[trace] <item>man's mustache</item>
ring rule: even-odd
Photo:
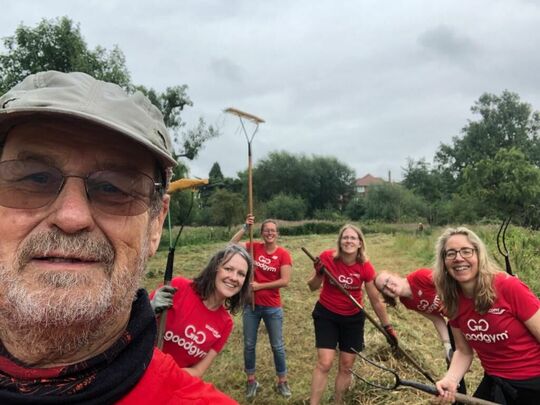
[[[37,258],[46,258],[54,254],[54,257],[64,258],[75,260],[99,262],[105,265],[107,269],[112,269],[115,258],[115,252],[110,242],[103,237],[92,235],[87,232],[81,232],[74,234],[67,234],[58,229],[51,229],[53,230],[39,232],[28,237],[22,244],[18,253],[17,262],[17,266],[20,270],[30,261]]]

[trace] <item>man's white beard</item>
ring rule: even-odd
[[[115,267],[115,255],[111,244],[105,239],[98,240],[89,234],[66,235],[58,231],[51,231],[29,238],[22,247],[15,264],[11,266],[4,264],[0,265],[0,290],[3,290],[0,308],[0,326],[11,330],[10,337],[15,337],[32,348],[34,352],[40,352],[48,357],[57,358],[77,351],[107,331],[110,325],[117,321],[119,314],[129,311],[145,267],[148,249],[148,240],[143,245],[139,257],[126,265],[130,268]],[[105,275],[97,280],[91,273],[66,271],[41,272],[31,285],[24,281],[24,267],[30,259],[38,254],[45,256],[52,251],[59,251],[65,254],[77,254],[100,262],[104,267]]]

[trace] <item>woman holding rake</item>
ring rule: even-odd
[[[449,369],[443,378],[436,384],[442,400],[453,401],[458,382],[469,368],[473,358],[473,349],[477,353],[485,373],[481,382],[475,393],[475,397],[509,405],[537,404],[540,397],[540,301],[524,283],[502,271],[488,255],[485,245],[475,233],[464,227],[447,229],[438,240],[436,247],[436,265],[434,277],[438,292],[445,306],[455,340],[456,348]]]
[[[317,363],[313,371],[310,401],[311,405],[319,404],[327,382],[337,348],[339,348],[339,366],[335,381],[335,393],[334,400],[336,404],[342,403],[343,397],[351,382],[351,369],[356,358],[355,350],[362,351],[364,344],[363,337],[365,316],[364,311],[359,308],[329,280],[328,276],[321,271],[322,264],[352,296],[362,306],[362,285],[364,285],[371,304],[388,335],[397,343],[397,335],[389,322],[385,307],[374,285],[375,271],[366,254],[365,238],[360,229],[353,225],[347,224],[342,227],[338,235],[337,250],[329,250],[322,252],[315,266],[315,272],[307,284],[312,292],[322,287],[319,300],[316,305],[313,314],[317,352]]]

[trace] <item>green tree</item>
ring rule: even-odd
[[[285,152],[271,152],[267,158],[259,161],[253,171],[254,194],[261,201],[267,201],[277,194],[282,193],[293,196],[298,196],[306,202],[308,215],[312,215],[317,210],[329,209],[341,210],[346,206],[354,191],[354,184],[355,174],[353,170],[333,157],[326,157],[314,156],[310,158],[295,155]]]
[[[357,197],[351,199],[347,205],[345,210],[345,214],[353,221],[358,221],[362,219],[366,212],[366,200],[362,197]]]
[[[300,220],[304,219],[306,211],[306,203],[300,196],[292,196],[280,193],[267,202],[266,207],[266,215],[273,218],[287,220]]]
[[[225,177],[224,176],[221,170],[220,166],[218,162],[215,162],[212,166],[209,172],[209,182],[210,184],[214,184],[223,182]]]
[[[234,193],[224,189],[217,189],[212,195],[209,200],[210,219],[212,225],[227,226],[230,232],[232,225],[240,222],[244,216],[245,212],[242,196],[240,194]]]
[[[430,164],[423,159],[416,161],[408,158],[407,166],[404,170],[403,177],[401,184],[423,198],[428,202],[433,203],[447,197],[451,196],[452,190],[448,188],[449,182],[444,178],[444,174],[439,170],[432,168]]]
[[[365,203],[366,207],[365,218],[370,219],[380,220],[388,222],[400,222],[413,220],[416,221],[425,218],[427,211],[427,207],[423,201],[411,191],[398,184],[381,184],[372,186],[367,194]]]
[[[220,134],[214,127],[206,125],[203,119],[199,119],[198,126],[185,130],[185,124],[181,119],[181,113],[185,107],[194,105],[187,95],[187,85],[168,87],[163,93],[132,83],[123,52],[116,45],[110,52],[100,46],[90,50],[80,31],[80,26],[67,17],[48,20],[44,19],[34,28],[20,24],[16,30],[14,35],[3,39],[4,46],[7,52],[0,54],[0,94],[3,94],[29,74],[47,70],[55,70],[65,72],[78,71],[90,74],[98,79],[115,83],[131,92],[138,90],[146,94],[155,105],[162,111],[166,125],[171,130],[175,144],[180,146],[179,157],[185,157],[191,160],[197,156],[205,142]]]
[[[78,71],[87,73],[99,79],[116,83],[127,89],[131,82],[130,75],[125,65],[125,58],[123,52],[116,46],[110,51],[98,46],[93,50],[89,49],[81,34],[79,24],[74,24],[67,16],[51,20],[42,20],[35,28],[19,25],[14,35],[3,39],[4,46],[7,50],[7,54],[0,54],[0,93],[3,94],[29,74],[46,70],[56,70],[65,72]]]
[[[532,226],[536,228],[540,227],[539,215],[536,206],[540,200],[540,168],[530,162],[526,157],[524,153],[516,148],[504,149],[498,151],[494,157],[481,160],[474,166],[466,167],[463,176],[462,194],[466,194],[482,202],[482,206],[484,216],[502,218],[511,216],[521,224]]]
[[[459,179],[465,168],[476,165],[479,161],[494,157],[501,148],[515,148],[523,152],[527,159],[537,166],[540,166],[540,140],[538,134],[540,126],[540,115],[537,111],[533,111],[530,105],[521,101],[518,95],[505,90],[500,96],[487,93],[482,95],[470,110],[481,117],[478,121],[470,121],[462,130],[463,138],[454,137],[452,145],[442,144],[435,157],[441,169],[448,171],[454,179]]]

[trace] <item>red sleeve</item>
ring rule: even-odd
[[[370,261],[367,261],[363,263],[363,272],[362,277],[365,283],[369,282],[374,280],[376,276],[376,273],[374,268]]]
[[[292,259],[289,252],[286,249],[282,248],[281,249],[281,266],[286,265],[292,265]]]
[[[501,286],[500,290],[515,312],[515,316],[521,321],[524,322],[531,318],[540,308],[540,300],[529,288],[529,287],[516,277],[504,275],[505,278],[501,280]]]

